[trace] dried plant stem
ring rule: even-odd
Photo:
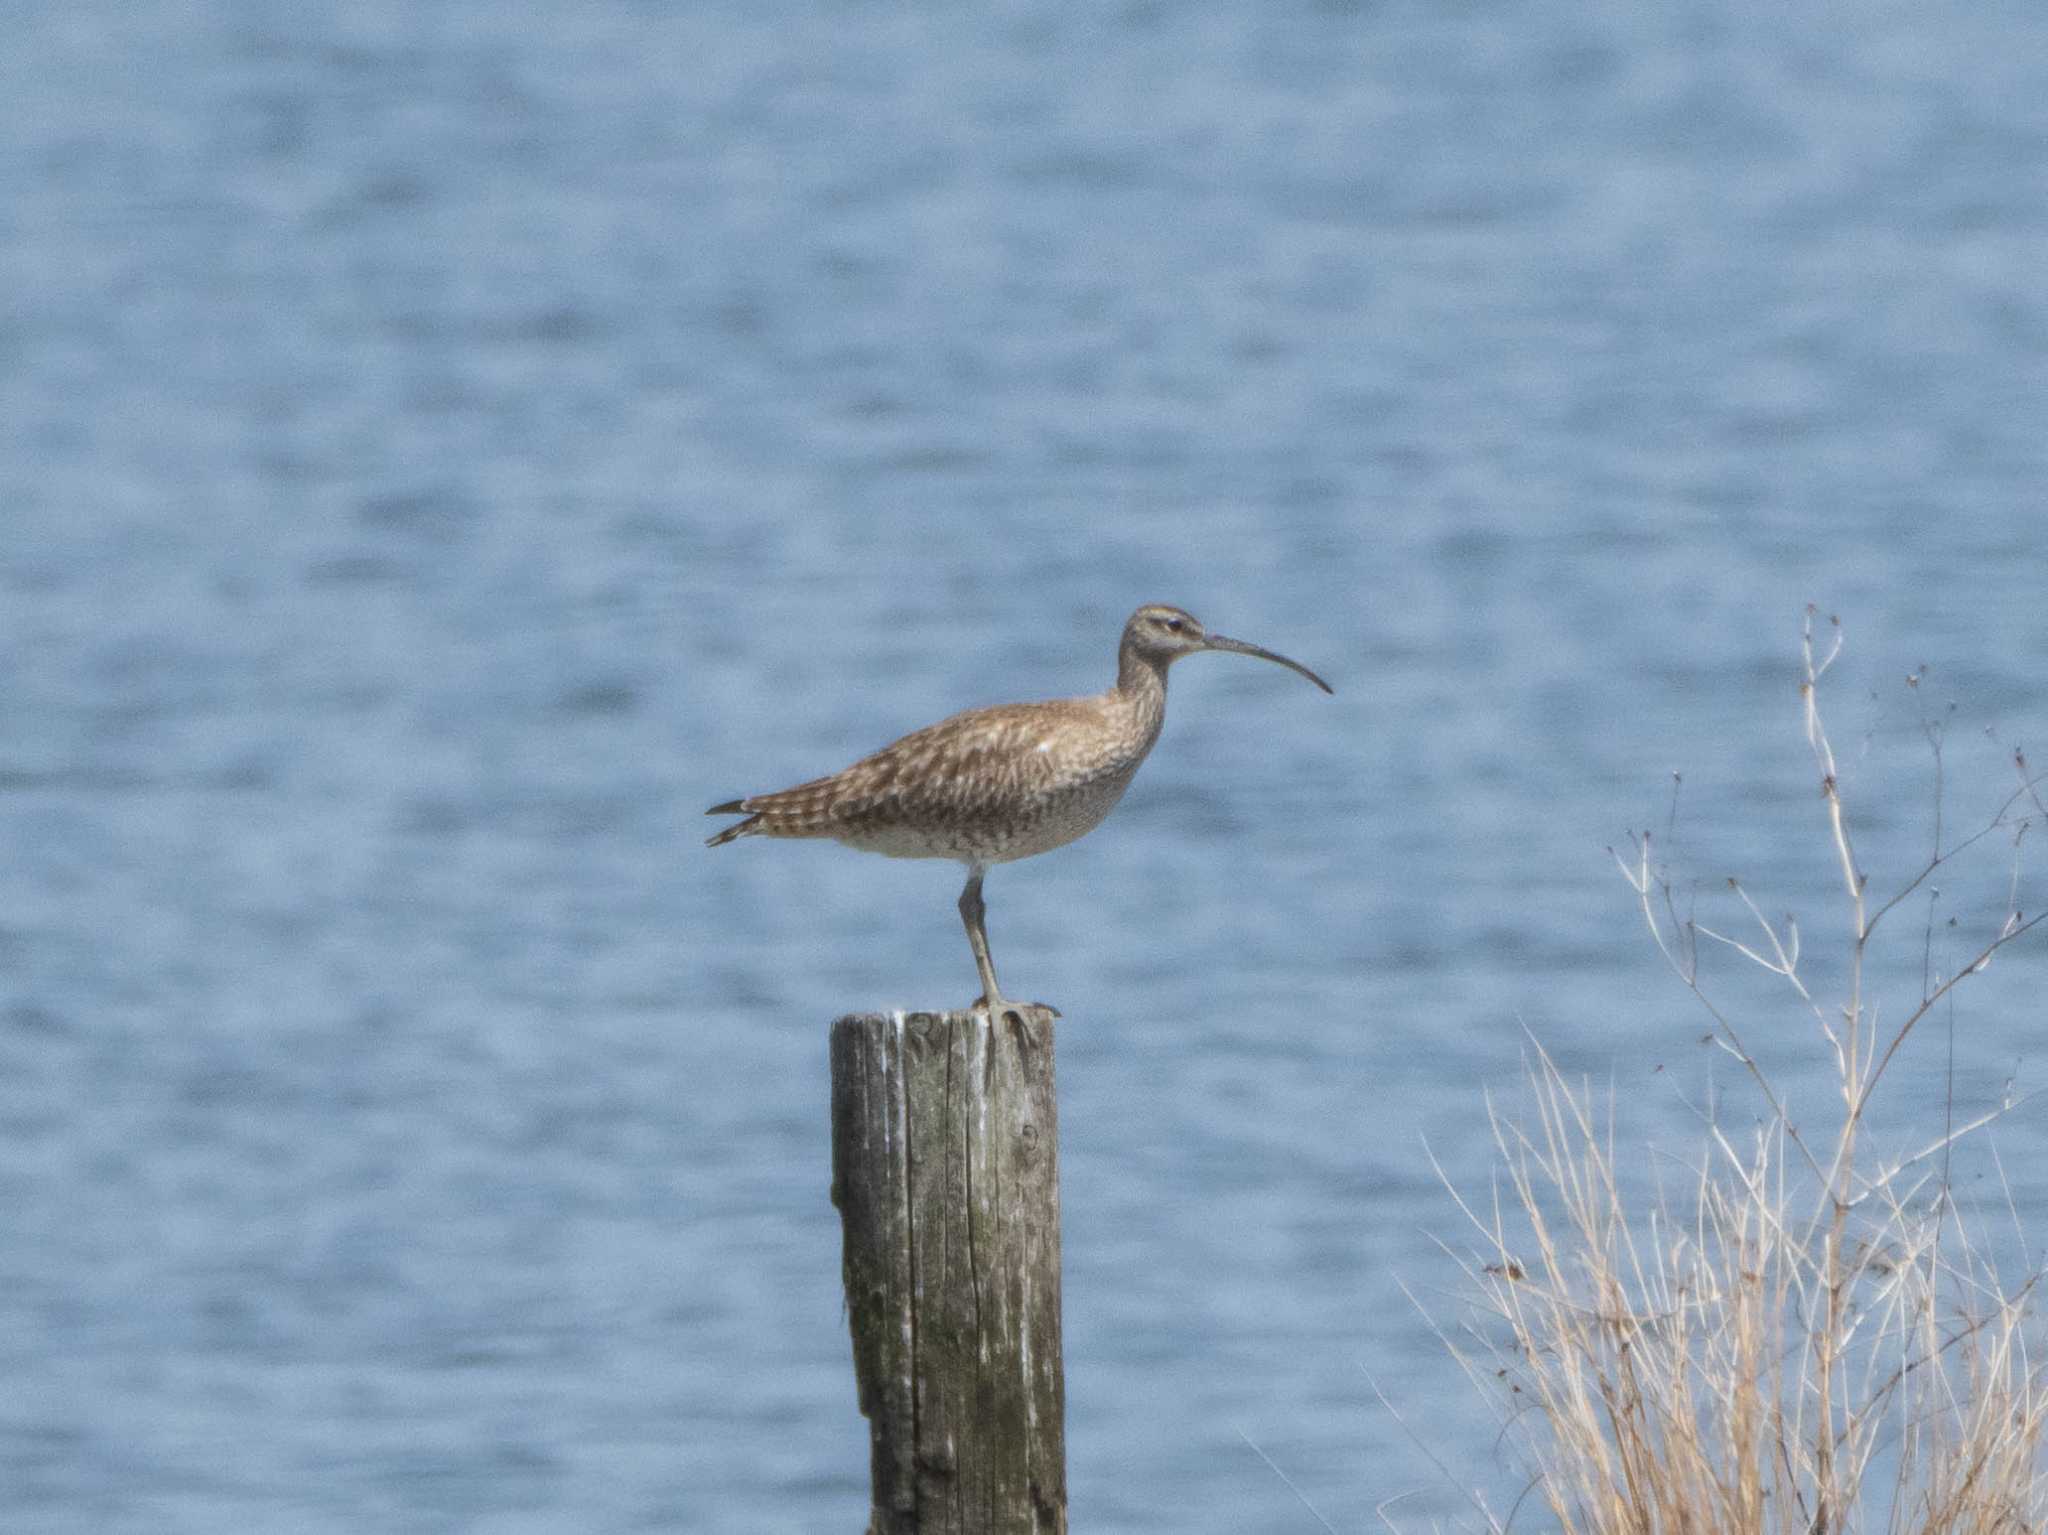
[[[1684,914],[1644,832],[1618,862],[1657,950],[1711,1021],[1710,1041],[1739,1062],[1768,1112],[1744,1142],[1710,1119],[1685,1201],[1637,1208],[1612,1144],[1613,1120],[1531,1040],[1531,1109],[1518,1120],[1487,1104],[1501,1173],[1490,1203],[1453,1196],[1476,1246],[1459,1260],[1481,1300],[1478,1318],[1446,1342],[1476,1385],[1501,1404],[1504,1437],[1526,1457],[1553,1527],[1572,1534],[1825,1535],[1870,1528],[1929,1535],[2048,1529],[2041,1461],[2048,1390],[2027,1349],[2023,1321],[2038,1275],[2007,1286],[1945,1191],[1950,1149],[2025,1101],[2009,1090],[1995,1107],[1957,1123],[1951,1106],[1936,1134],[1868,1169],[1863,1143],[1872,1099],[1907,1040],[1932,1010],[2044,919],[2020,911],[2019,841],[2048,808],[2017,752],[2018,786],[1982,826],[1944,847],[1942,730],[1922,720],[1934,761],[1934,833],[1927,862],[1874,906],[1821,706],[1822,683],[1843,649],[1837,622],[1822,641],[1810,609],[1801,633],[1803,734],[1819,771],[1830,860],[1840,874],[1847,925],[1837,996],[1824,1000],[1804,978],[1799,924],[1773,924],[1738,881],[1727,886],[1758,937],[1717,930]],[[1999,832],[2013,839],[2006,909],[1951,975],[1936,976],[1928,939],[1918,994],[1880,1031],[1868,985],[1874,937],[1887,916],[1942,867]],[[1702,973],[1700,938],[1781,978],[1833,1062],[1840,1112],[1804,1129]],[[1474,1495],[1485,1528],[1506,1529]]]

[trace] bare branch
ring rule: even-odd
[[[1949,977],[1925,997],[1894,1033],[1859,1092],[1855,1112],[1860,1115],[1876,1085],[1898,1049],[1915,1026],[1938,1001],[1952,991],[1960,981],[1987,968],[1993,956],[2010,943],[2035,928],[2048,914],[2044,912],[2021,921],[2017,912],[2010,916],[1999,934],[1959,971]]]

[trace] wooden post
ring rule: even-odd
[[[1012,1008],[993,1023],[980,1012],[855,1015],[838,1019],[831,1034],[833,1198],[843,1218],[845,1284],[859,1401],[871,1430],[872,1535],[1059,1535],[1067,1529],[1060,1315],[1060,1246],[1053,1014],[1040,1008]]]

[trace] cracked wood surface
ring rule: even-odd
[[[1054,1021],[1046,1010],[1013,1006],[992,1022],[980,1012],[857,1015],[839,1018],[831,1032],[833,1197],[843,1219],[845,1286],[860,1408],[870,1425],[873,1497],[869,1535],[1048,1535],[1066,1531]]]

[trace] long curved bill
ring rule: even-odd
[[[1206,636],[1205,648],[1243,654],[1277,663],[1303,676],[1327,693],[1333,694],[1334,690],[1320,676],[1294,660],[1250,643],[1211,633]]]

